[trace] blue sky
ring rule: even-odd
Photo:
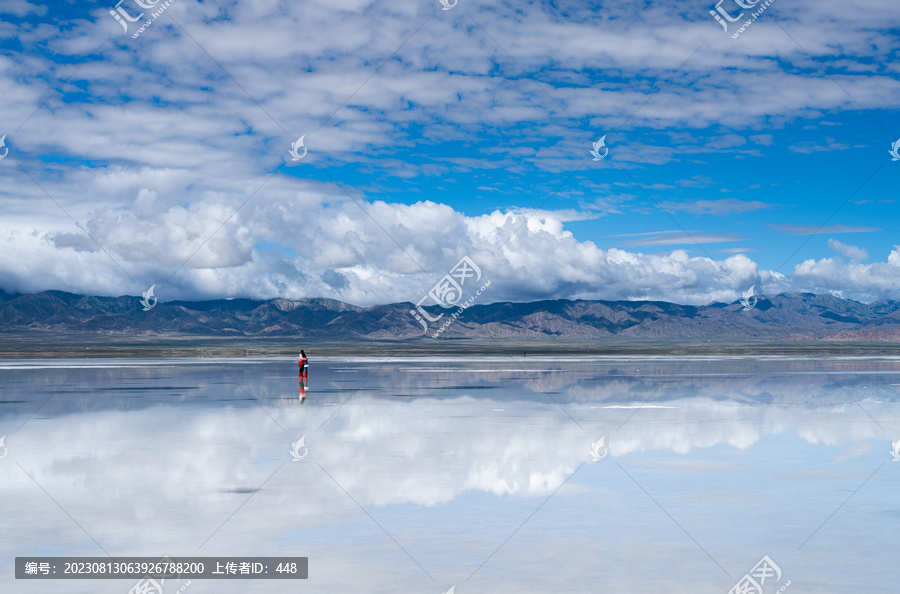
[[[124,15],[145,15],[126,32],[111,14],[113,2],[30,3],[20,0],[3,3],[0,129],[9,152],[0,162],[1,289],[25,292],[56,289],[103,295],[139,294],[153,284],[160,300],[230,297],[329,297],[362,305],[418,300],[465,255],[493,282],[483,302],[550,298],[653,299],[699,304],[736,299],[753,284],[763,294],[805,290],[867,301],[896,298],[900,286],[900,257],[894,189],[900,167],[887,152],[900,135],[897,29],[900,13],[889,1],[774,3],[739,34],[737,20],[726,33],[709,13],[715,3],[510,3],[461,1],[448,11],[435,2],[203,2],[175,0],[153,19],[165,2],[122,1]],[[588,151],[605,134],[609,154],[596,162]],[[288,149],[303,134],[307,155],[293,162]],[[742,11],[732,0],[724,1],[729,16]]]

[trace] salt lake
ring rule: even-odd
[[[0,360],[0,502],[0,592],[128,594],[135,580],[15,580],[15,556],[303,556],[309,558],[309,580],[195,580],[188,586],[168,579],[163,592],[401,592],[466,594],[480,592],[728,592],[749,576],[765,592],[896,592],[900,574],[895,552],[900,526],[900,458],[892,444],[900,439],[900,359],[893,357],[530,356],[318,358],[311,354],[307,396],[300,400],[296,358]]]

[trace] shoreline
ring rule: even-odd
[[[172,358],[297,356],[302,347],[315,356],[451,356],[504,355],[521,357],[524,352],[534,355],[663,355],[806,356],[829,355],[862,356],[900,356],[900,343],[873,342],[729,340],[656,340],[616,338],[586,341],[549,339],[540,341],[505,339],[450,339],[326,341],[297,338],[222,337],[185,335],[160,335],[148,336],[83,334],[5,333],[0,340],[0,359],[52,358]]]

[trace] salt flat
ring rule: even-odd
[[[788,583],[799,592],[891,592],[897,576],[893,550],[900,521],[900,464],[893,463],[892,443],[900,438],[900,392],[897,357],[643,356],[312,357],[307,399],[300,401],[293,357],[205,359],[21,359],[0,361],[0,435],[5,435],[6,457],[0,461],[0,496],[6,505],[0,542],[0,591],[127,593],[134,583],[123,581],[14,581],[13,557],[30,555],[133,556],[309,556],[309,581],[289,588],[319,592],[479,592],[655,592],[687,588],[700,592],[727,592],[766,555],[779,567],[781,577],[768,576],[764,592],[773,592]],[[285,592],[285,582],[193,581],[191,592]]]

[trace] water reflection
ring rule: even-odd
[[[102,555],[94,540],[112,555],[289,554],[310,555],[310,587],[317,591],[443,591],[467,577],[540,506],[541,512],[458,592],[591,590],[588,583],[640,592],[671,580],[702,590],[726,592],[734,583],[692,542],[694,538],[737,578],[765,552],[822,592],[847,578],[838,565],[821,568],[821,558],[842,555],[868,570],[855,572],[857,589],[879,589],[900,515],[891,495],[900,484],[891,464],[859,488],[890,457],[891,441],[900,436],[896,359],[571,359],[528,357],[462,361],[442,359],[318,360],[313,389],[294,383],[292,360],[96,363],[60,368],[38,362],[1,364],[0,433],[6,435],[7,458],[0,462],[0,497],[16,510],[1,521],[0,570],[7,581],[15,554]],[[118,583],[18,583],[15,592],[126,592]],[[796,548],[855,491],[854,498],[810,541],[807,558]],[[248,591],[238,583],[192,585],[198,591]],[[585,559],[600,533],[607,555]],[[279,592],[278,584],[255,582],[252,591]],[[560,556],[533,558],[537,549],[561,551]],[[686,558],[696,569],[688,576],[679,563]],[[602,438],[605,454],[598,460],[596,443]],[[864,536],[850,551],[846,542]]]

